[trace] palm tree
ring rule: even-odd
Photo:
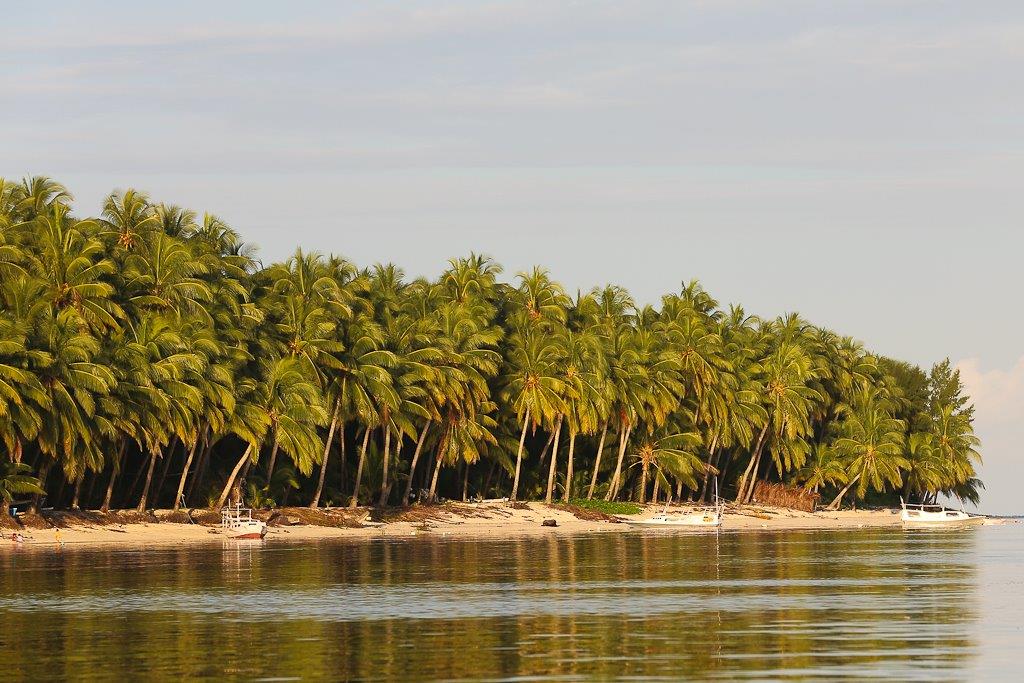
[[[40,495],[45,493],[40,484],[39,480],[29,475],[31,467],[23,463],[7,461],[0,461],[0,506],[0,518],[8,518],[10,514],[10,505],[16,495],[33,494]]]
[[[695,475],[703,471],[706,466],[695,450],[701,445],[701,437],[697,432],[669,433],[660,430],[653,434],[648,434],[641,438],[634,455],[635,461],[634,465],[642,470],[639,486],[639,503],[645,503],[648,478],[652,470],[657,486],[669,489],[669,484],[666,473],[683,481],[686,486],[696,489],[697,483]]]
[[[565,411],[563,397],[566,383],[558,376],[558,364],[562,354],[560,346],[548,334],[529,331],[511,336],[507,352],[508,372],[505,378],[503,396],[511,406],[521,424],[521,428],[510,500],[517,500],[527,430],[531,424],[535,427],[542,422],[554,422],[555,416]]]
[[[255,464],[259,457],[263,439],[267,437],[272,439],[271,459],[275,458],[279,450],[288,455],[300,472],[307,476],[321,456],[323,444],[316,428],[326,425],[328,419],[319,388],[304,370],[304,366],[298,359],[285,357],[262,364],[260,378],[251,395],[246,397],[245,404],[252,407],[247,413],[256,413],[261,417],[247,428],[247,433],[238,433],[249,444],[226,481],[218,501],[218,507],[223,506],[236,483],[236,479],[247,460]]]
[[[102,224],[105,229],[105,235],[113,239],[118,247],[127,251],[133,250],[147,233],[161,228],[161,218],[150,203],[146,194],[133,189],[117,191],[108,196],[104,203]]]
[[[737,501],[744,502],[752,495],[760,461],[762,447],[770,440],[773,460],[779,473],[802,465],[806,457],[807,444],[804,438],[812,432],[811,414],[815,403],[820,400],[820,394],[807,384],[817,377],[811,358],[800,344],[793,342],[783,342],[761,363],[768,420],[763,427],[749,464],[741,479]]]
[[[804,490],[810,492],[817,493],[821,487],[845,484],[849,478],[845,464],[834,447],[826,444],[817,444],[812,447],[810,456],[807,463],[797,474],[798,480],[802,481]]]
[[[905,425],[902,421],[892,417],[885,403],[874,395],[865,393],[858,397],[858,402],[848,414],[842,425],[842,436],[835,442],[835,447],[840,456],[848,461],[847,472],[848,482],[831,503],[828,509],[838,509],[844,496],[853,486],[857,485],[857,496],[863,498],[869,487],[881,492],[886,485],[897,487],[902,484],[901,470],[906,469],[910,464],[904,454],[904,437]]]

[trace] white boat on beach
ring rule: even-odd
[[[252,509],[243,507],[238,503],[233,506],[229,505],[222,510],[222,517],[221,526],[225,531],[228,537],[234,539],[252,539],[256,540],[264,538],[267,532],[267,527],[265,523],[252,517]]]
[[[717,495],[717,480],[715,486],[715,501],[714,505],[691,508],[676,512],[670,512],[667,505],[661,512],[651,517],[644,518],[622,519],[625,523],[631,526],[646,528],[668,528],[679,527],[692,528],[696,527],[715,528],[721,527],[724,513],[724,503]]]
[[[722,515],[720,511],[713,507],[692,509],[682,512],[663,512],[648,518],[630,519],[624,519],[625,523],[631,526],[649,528],[682,527],[707,527],[716,528],[722,525]]]
[[[907,504],[901,500],[901,522],[905,528],[941,528],[958,527],[981,524],[985,523],[985,518],[980,516],[972,516],[963,510],[948,509],[941,505]]]

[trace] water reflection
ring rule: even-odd
[[[288,677],[378,680],[388,678],[498,679],[515,677],[577,679],[624,677],[781,678],[885,677],[891,680],[963,679],[977,651],[978,595],[977,542],[986,529],[934,534],[859,531],[704,535],[623,534],[502,541],[384,540],[313,545],[265,544],[135,552],[120,551],[6,552],[0,556],[0,670],[27,679],[91,675],[102,678],[156,673],[164,677]]]

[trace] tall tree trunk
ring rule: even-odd
[[[587,495],[587,500],[591,500],[594,494],[599,470],[607,432],[608,425],[608,421],[605,420],[602,427],[602,431],[598,446],[593,469],[591,481]]]
[[[274,441],[270,455],[266,473],[266,480],[269,484],[272,478],[276,462],[278,450],[279,450],[279,441],[276,426],[275,429],[275,436]]]
[[[470,464],[463,462],[463,481],[462,498],[462,502],[467,502],[468,498],[468,483]]]
[[[354,508],[358,506],[359,487],[360,486],[366,451],[371,429],[368,424],[365,429],[358,462],[354,487],[350,502],[350,507]]]
[[[542,468],[547,461],[547,457],[554,439],[554,432],[552,431],[549,435],[548,439],[545,443],[545,445],[542,450],[538,463],[538,467]]]
[[[758,457],[766,434],[768,429],[769,424],[767,420],[760,434],[754,451],[752,452],[750,461],[740,480],[737,490],[736,503],[742,503],[745,495],[747,481]]]
[[[530,415],[528,408],[524,416],[518,448],[513,484],[510,497],[511,502],[517,499],[518,488],[520,477],[522,459],[526,434]]]
[[[209,461],[214,444],[213,440],[214,436],[211,432],[204,436],[204,443],[202,448],[199,453],[199,457],[192,477],[185,495],[186,501],[192,501],[194,506],[194,499],[196,491],[200,489],[206,477],[209,465]]]
[[[763,455],[763,447],[762,450],[757,454],[751,474],[746,486],[746,491],[745,491],[741,502],[745,504],[750,502],[758,480],[760,465]]]
[[[71,505],[71,509],[77,510],[80,508],[79,503],[80,493],[85,474],[84,468],[83,471],[76,479]]]
[[[51,458],[46,458],[43,464],[39,469],[39,484],[41,488],[45,489],[46,485],[46,480],[53,462]],[[40,507],[41,497],[46,494],[40,494],[36,493],[33,496],[30,508],[31,512],[38,514]]]
[[[177,436],[175,436],[166,455],[166,460],[162,469],[161,475],[154,490],[154,505],[159,507],[160,496],[173,459],[174,453],[179,440]]]
[[[553,438],[553,445],[549,470],[546,494],[545,499],[545,504],[551,504],[552,500],[554,482],[557,465],[557,457],[559,442],[560,432],[563,420],[563,416],[559,415],[557,421]]]
[[[655,476],[654,480],[652,496],[652,503],[657,504],[659,495],[660,483],[659,477]]]
[[[196,438],[190,448],[187,456],[177,489],[173,505],[173,510],[176,511],[180,509],[182,502],[184,490],[189,472],[196,450],[201,438],[200,434],[197,434]],[[205,435],[205,429],[200,433]]]
[[[122,437],[118,452],[112,464],[112,469],[110,479],[106,491],[103,503],[100,509],[105,513],[109,511],[116,478],[119,473],[121,464],[127,444],[127,440]]]
[[[840,507],[842,499],[851,488],[860,480],[863,473],[863,469],[862,472],[852,479],[839,493],[831,503],[827,506],[826,510],[836,510]]]
[[[576,434],[574,430],[570,432],[570,440],[569,445],[565,484],[563,500],[567,504],[570,500],[573,474],[574,446],[575,446]]]
[[[329,431],[325,445],[317,486],[312,500],[309,505],[310,508],[317,508],[323,490],[330,451],[339,418],[341,403],[341,394],[339,393],[335,406]]]
[[[229,496],[239,473],[248,460],[253,449],[253,444],[248,444],[246,449],[235,465],[227,480],[215,508],[219,509],[223,507]]]
[[[607,493],[605,499],[607,501],[611,501],[617,496],[620,485],[620,480],[623,461],[631,429],[631,425],[623,425],[620,429],[620,439],[618,457],[616,467]]]
[[[646,490],[648,474],[649,463],[645,458],[642,463],[641,472],[641,478],[639,494],[639,503],[642,505],[646,503]]]
[[[388,489],[388,479],[390,455],[390,449],[391,437],[390,426],[383,426],[384,432],[384,442],[382,468],[382,476],[381,489],[378,504],[379,507],[386,507]]]
[[[158,447],[154,447],[151,452],[147,473],[143,489],[137,509],[140,513],[145,512],[147,500],[159,451]]]
[[[342,497],[344,497],[346,485],[347,455],[346,438],[346,432],[347,422],[342,422],[339,438],[340,438],[340,479],[339,490]]]
[[[439,478],[439,473],[443,463],[443,458],[440,450],[440,446],[439,444],[438,451],[435,455],[435,465],[428,494],[430,502],[434,502],[436,499],[436,491]]]
[[[705,465],[705,471],[699,501],[704,502],[706,495],[712,466],[712,462],[717,445],[718,435],[716,434],[713,438],[709,451],[708,459]]]
[[[408,479],[402,499],[402,506],[406,506],[409,504],[415,471],[427,434],[432,422],[432,418],[429,418],[425,424],[420,433],[412,459]]]

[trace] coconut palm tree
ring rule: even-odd
[[[640,468],[639,499],[640,504],[645,503],[648,479],[652,472],[657,486],[669,489],[670,485],[666,476],[668,474],[683,481],[686,486],[697,488],[696,475],[703,472],[706,466],[698,454],[697,449],[701,444],[701,437],[697,432],[673,433],[657,429],[655,432],[643,435],[636,446],[636,450],[632,457],[635,461],[632,466]]]
[[[559,376],[558,368],[563,352],[562,347],[548,335],[539,331],[527,331],[512,335],[508,342],[507,353],[507,372],[504,378],[503,398],[510,405],[521,425],[513,482],[510,497],[513,501],[517,499],[523,460],[525,441],[528,429],[531,425],[535,428],[543,422],[553,423],[557,415],[564,412],[565,381]]]
[[[853,409],[849,411],[841,426],[842,436],[834,442],[837,453],[848,462],[847,469],[848,482],[831,503],[828,509],[837,509],[846,493],[856,484],[856,495],[862,499],[869,487],[881,492],[886,486],[899,487],[902,483],[901,471],[910,466],[904,454],[905,424],[900,420],[893,418],[885,401],[872,394],[864,392],[859,396]]]

